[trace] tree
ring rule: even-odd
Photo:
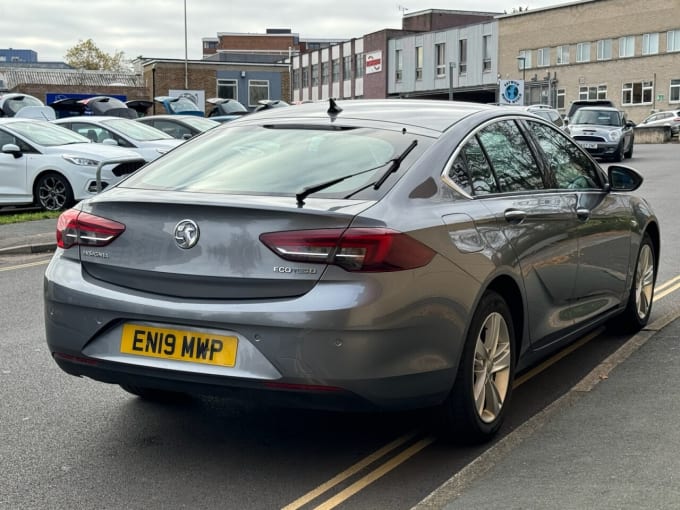
[[[91,38],[84,41],[80,40],[76,45],[68,49],[64,59],[66,63],[73,67],[80,69],[93,70],[118,71],[122,71],[126,69],[126,64],[124,61],[124,52],[118,51],[111,55],[99,49]]]

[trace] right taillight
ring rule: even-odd
[[[429,263],[436,253],[431,249],[408,235],[390,229],[380,228],[351,228],[347,229],[324,229],[265,233],[259,236],[262,242],[283,259],[296,262],[334,264],[350,271],[374,272],[398,271],[422,267]]]
[[[100,247],[108,244],[125,230],[125,225],[115,221],[97,216],[74,209],[70,209],[61,214],[58,219],[56,235],[57,239],[57,246],[64,249],[67,249],[78,245]]]

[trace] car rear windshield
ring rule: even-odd
[[[214,193],[269,195],[295,195],[306,188],[360,172],[365,172],[321,190],[314,195],[340,198],[366,188],[361,197],[373,196],[371,183],[375,182],[389,167],[393,158],[397,158],[416,140],[418,145],[404,160],[398,171],[403,172],[431,143],[431,139],[402,132],[369,128],[335,129],[321,129],[301,127],[273,127],[247,125],[209,131],[197,139],[187,142],[130,177],[121,185],[132,188]],[[389,180],[383,188],[390,188]]]

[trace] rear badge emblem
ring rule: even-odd
[[[193,247],[197,244],[200,235],[200,231],[197,223],[189,219],[185,219],[176,224],[174,231],[174,239],[178,246],[183,249],[189,249]]]

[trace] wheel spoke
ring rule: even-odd
[[[481,327],[476,341],[473,371],[473,397],[478,415],[483,421],[488,423],[496,419],[502,408],[507,393],[511,362],[511,348],[508,329],[504,318],[500,313],[492,312],[486,319]]]

